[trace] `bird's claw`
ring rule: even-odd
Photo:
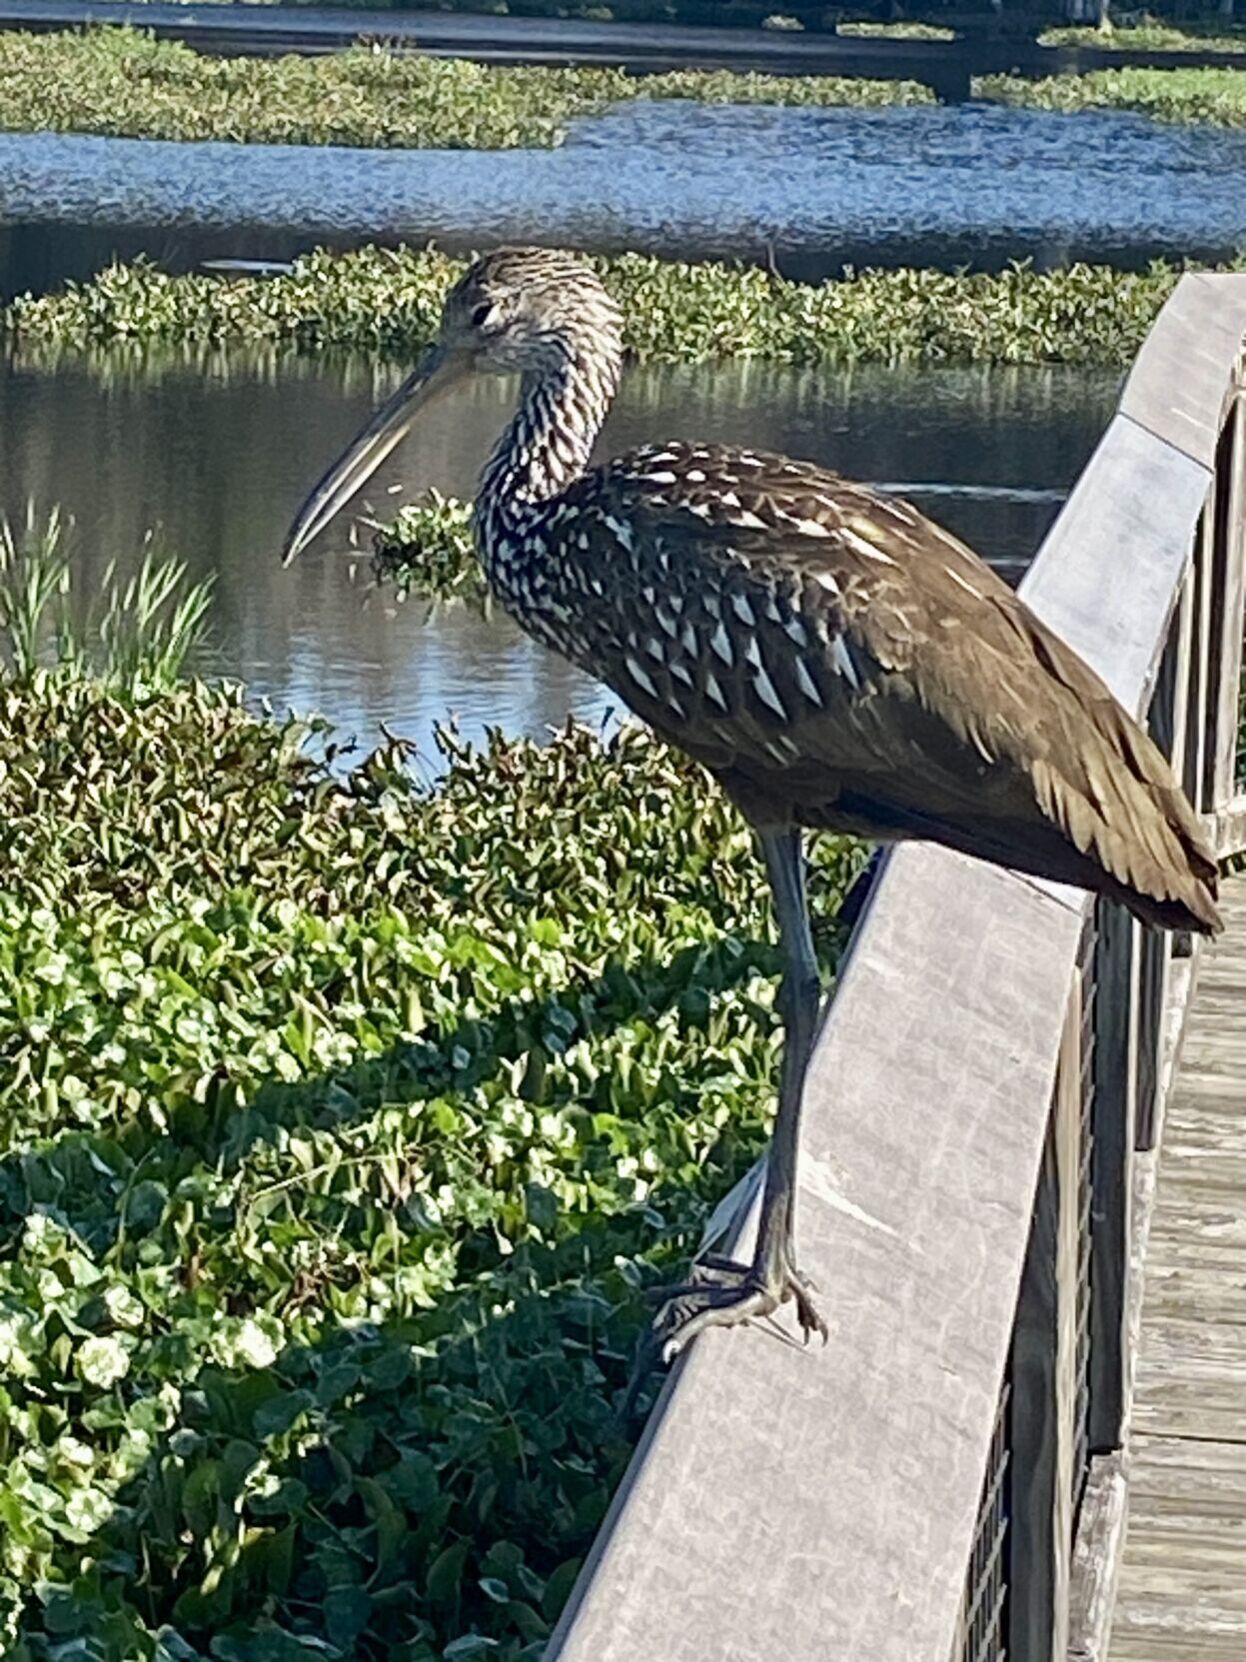
[[[826,1343],[829,1329],[815,1302],[816,1289],[811,1280],[790,1265],[771,1277],[753,1266],[741,1265],[722,1257],[707,1257],[694,1264],[688,1282],[656,1291],[654,1298],[661,1303],[653,1324],[655,1336],[662,1344],[662,1361],[670,1363],[698,1334],[713,1326],[730,1327],[770,1317],[784,1301],[793,1300],[804,1344],[815,1331]]]

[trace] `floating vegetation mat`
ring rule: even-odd
[[[473,543],[470,505],[444,496],[434,490],[421,502],[405,505],[391,522],[373,527],[374,568],[380,578],[392,581],[400,597],[409,595],[438,602],[461,600],[482,607],[488,606],[488,589]]]
[[[637,77],[622,69],[486,66],[364,46],[333,54],[270,58],[209,56],[138,29],[99,28],[54,34],[0,33],[0,125],[10,131],[59,131],[141,138],[439,149],[504,149],[558,146],[572,121],[636,99],[815,107],[912,105],[935,102],[933,90],[918,81],[686,70]],[[1043,109],[1135,109],[1167,119],[1238,125],[1246,118],[1246,69],[1115,69],[1033,82],[1021,77],[979,76],[973,95]],[[1246,50],[1246,36],[1200,42],[1163,30],[1154,41],[1136,30],[1108,37],[1107,44]],[[905,33],[945,39],[947,32],[918,26],[884,31],[849,25],[843,33]],[[1071,31],[1051,34],[1052,43],[1105,44],[1104,38]]]
[[[910,363],[1127,364],[1180,274],[1176,267],[1159,262],[1138,273],[1084,264],[1046,273],[1021,263],[998,273],[955,274],[929,269],[865,270],[816,285],[792,281],[755,267],[711,262],[681,263],[632,253],[591,259],[624,308],[627,347],[638,360],[688,363],[746,355],[791,364]],[[0,312],[0,326],[20,339],[84,348],[117,340],[206,345],[234,342],[283,342],[306,351],[335,347],[409,357],[433,341],[445,292],[464,264],[434,250],[368,248],[341,256],[320,251],[298,259],[288,275],[231,279],[204,274],[169,276],[147,261],[108,268],[92,281],[41,297],[19,297]]]
[[[268,58],[207,56],[139,30],[98,29],[60,34],[0,33],[0,126],[11,131],[68,131],[123,137],[439,149],[505,149],[560,145],[570,121],[637,98],[805,106],[870,106],[934,102],[933,92],[915,82],[685,70],[638,78],[615,68],[498,67],[363,47],[333,54]]]

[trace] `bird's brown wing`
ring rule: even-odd
[[[928,836],[1002,863],[1139,897],[1212,922],[1215,867],[1200,827],[1161,754],[1089,667],[1043,624],[974,553],[911,507],[808,465],[727,448],[669,446],[630,453],[585,478],[581,502],[580,577],[608,590],[581,614],[596,620],[585,658],[659,732],[712,767],[753,813],[855,828],[874,836]]]

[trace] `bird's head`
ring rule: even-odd
[[[584,260],[564,251],[533,248],[500,249],[475,261],[449,292],[443,310],[439,343],[442,351],[467,354],[476,369],[503,374],[550,370],[587,351],[617,357],[621,348],[621,313],[595,273]]]
[[[621,313],[590,266],[569,253],[535,248],[500,249],[476,260],[446,295],[437,340],[417,368],[377,412],[311,492],[295,518],[283,549],[283,563],[289,564],[359,490],[411,428],[418,416],[473,372],[551,376],[576,363],[602,375],[606,402],[613,390],[621,353]]]

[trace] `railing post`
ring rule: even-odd
[[[1081,1121],[1081,976],[1076,970],[1067,1009],[1052,1107],[1020,1291],[1013,1351],[1011,1410],[1012,1450],[1011,1592],[1008,1656],[1015,1662],[1064,1662],[1068,1639],[1075,1494],[1077,1303]]]
[[[1189,721],[1192,655],[1200,593],[1194,561],[1190,562],[1180,587],[1166,645],[1157,672],[1148,714],[1150,734],[1171,762],[1175,775],[1189,784],[1187,761],[1196,748],[1189,745]],[[1152,1147],[1163,1056],[1155,1036],[1161,1031],[1170,945],[1167,937],[1152,929],[1140,930],[1137,943],[1138,977],[1131,1014],[1134,1024],[1134,1127],[1136,1147],[1143,1151]],[[1204,532],[1205,510],[1195,534],[1195,549]]]
[[[1131,1233],[1131,1194],[1136,1115],[1138,1034],[1135,1021],[1140,981],[1140,926],[1123,908],[1103,902],[1098,906],[1099,928],[1096,976],[1092,1174],[1093,1196],[1090,1285],[1091,1313],[1088,1443],[1092,1454],[1115,1450],[1121,1442],[1127,1364],[1126,1325]]]
[[[1219,815],[1237,796],[1237,769],[1243,647],[1243,613],[1246,600],[1246,390],[1243,386],[1243,364],[1239,364],[1226,422],[1217,451],[1214,522],[1216,538],[1211,628],[1212,657],[1208,717],[1210,730],[1205,778],[1208,809]]]
[[[1211,805],[1205,788],[1207,749],[1210,733],[1210,648],[1212,632],[1212,591],[1215,571],[1217,490],[1214,479],[1194,541],[1191,566],[1193,589],[1189,639],[1185,670],[1186,694],[1183,726],[1185,737],[1179,773],[1190,801],[1200,814]]]

